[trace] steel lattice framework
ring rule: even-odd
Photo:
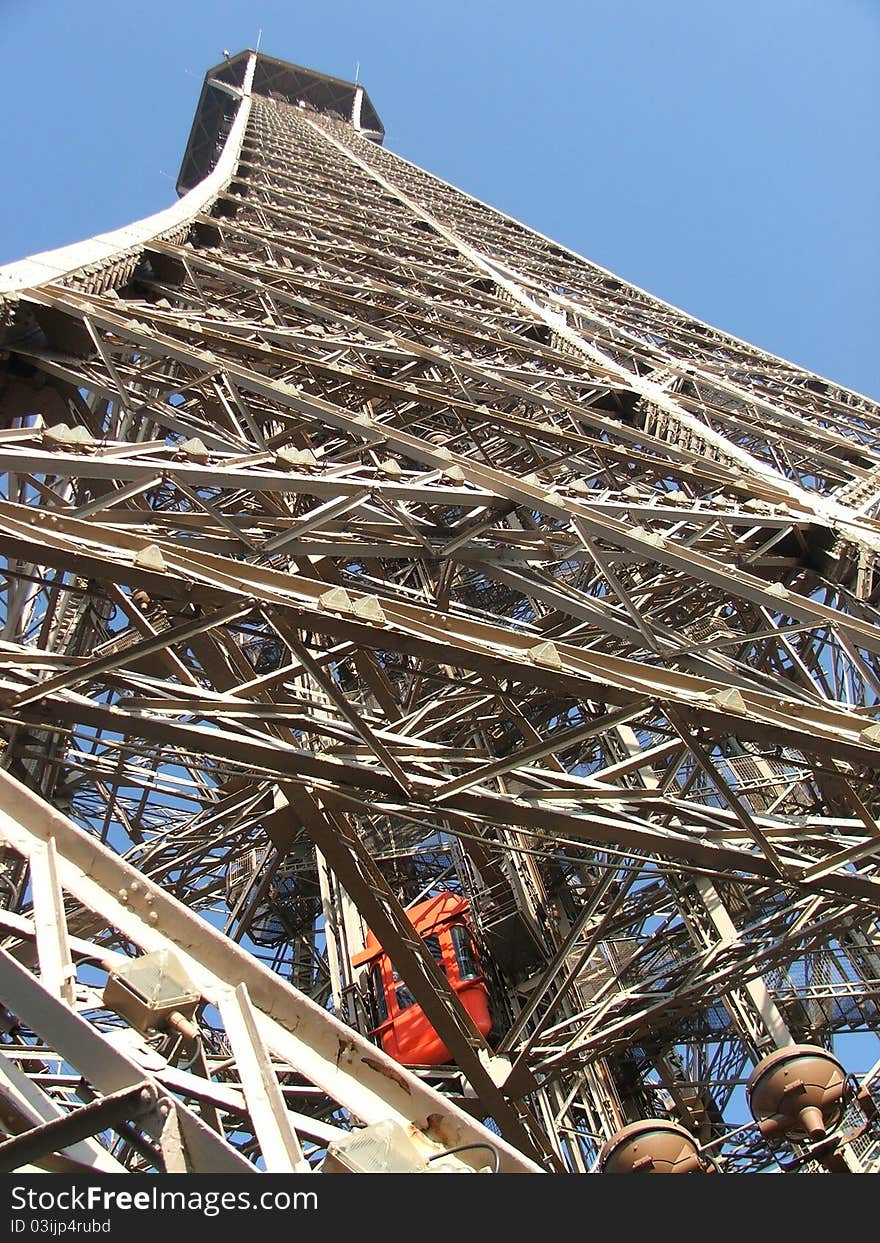
[[[178,205],[129,229],[0,269],[0,407],[2,992],[7,1011],[0,1063],[0,1111],[7,1168],[307,1170],[353,1127],[392,1120],[410,1128],[425,1157],[468,1143],[460,1164],[478,1168],[490,1142],[504,1170],[594,1171],[601,1144],[642,1116],[674,1118],[728,1171],[820,1168],[808,1146],[766,1141],[743,1113],[742,1082],[772,1049],[877,1029],[880,980],[878,556],[880,542],[880,409],[869,400],[694,320],[383,149],[381,121],[362,88],[247,51],[208,71],[182,170]],[[376,1047],[362,975],[350,963],[371,928],[455,1059],[447,1068],[403,1068]],[[491,988],[497,1029],[483,1038],[406,918],[405,907],[445,888],[467,896]],[[171,952],[199,1000],[190,1017],[146,1033],[104,998],[107,977],[140,956]],[[839,1167],[873,1170],[878,1137],[855,1122],[834,1151]]]

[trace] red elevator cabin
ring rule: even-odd
[[[371,1034],[378,1039],[383,1050],[400,1063],[409,1066],[435,1066],[453,1062],[451,1054],[432,1026],[373,934],[369,932],[364,950],[352,958],[355,968],[369,963],[368,977],[377,1023]],[[456,894],[445,892],[407,909],[406,914],[480,1032],[487,1036],[492,1026],[488,990],[477,955],[467,918],[469,902]]]

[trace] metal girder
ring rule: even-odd
[[[252,1167],[229,1144],[212,1132],[185,1104],[158,1091],[153,1092],[142,1068],[83,1018],[48,993],[32,975],[0,947],[4,1001],[11,1011],[81,1073],[108,1104],[106,1121],[138,1120],[146,1131],[161,1142],[168,1119],[173,1112],[178,1122],[186,1170],[223,1173],[252,1173]],[[83,1132],[72,1119],[76,1114],[47,1123],[22,1144],[24,1155],[14,1147],[10,1150],[13,1161],[27,1160],[95,1133],[91,1128]],[[99,1121],[104,1117],[96,1106]]]
[[[150,1085],[137,1085],[105,1095],[77,1108],[67,1115],[45,1122],[0,1143],[0,1171],[9,1172],[31,1164],[39,1163],[40,1159],[125,1121],[136,1121],[155,1107],[155,1094]]]

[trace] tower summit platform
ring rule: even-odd
[[[177,183],[178,194],[184,194],[205,177],[212,169],[223,148],[251,62],[254,66],[249,93],[279,102],[292,104],[311,112],[348,122],[364,136],[380,144],[384,137],[384,127],[367,93],[361,85],[340,79],[257,52],[245,50],[213,66],[206,73]]]

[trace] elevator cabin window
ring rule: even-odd
[[[372,992],[377,1018],[380,1024],[388,1020],[388,1011],[385,996],[381,965],[377,963],[372,966],[370,973]]]
[[[466,927],[462,924],[454,924],[450,929],[460,980],[470,980],[480,978],[481,972],[476,957],[472,940]]]
[[[416,1004],[415,998],[407,986],[403,983],[398,983],[401,977],[397,971],[393,968],[393,980],[395,981],[398,1010],[402,1011]],[[442,950],[439,936],[433,935],[422,938],[424,943],[434,959],[445,973]],[[387,1010],[383,998],[381,1004],[382,1008]]]

